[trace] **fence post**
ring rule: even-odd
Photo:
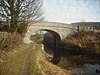
[[[79,26],[77,26],[78,34],[79,32]]]

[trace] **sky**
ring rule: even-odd
[[[57,22],[66,23],[81,22],[100,22],[100,0],[43,0],[44,2],[42,7],[43,9],[45,20],[49,22]]]

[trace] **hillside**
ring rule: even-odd
[[[74,26],[87,26],[92,27],[90,26],[95,27],[99,27],[100,29],[100,22],[78,22],[74,23],[70,23]]]

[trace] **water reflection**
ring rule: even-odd
[[[73,75],[100,75],[100,65],[98,64],[95,63],[97,62],[92,63],[94,62],[90,63],[85,62],[87,63],[83,62],[85,63],[79,62],[81,63],[71,61],[74,59],[71,59],[72,55],[71,57],[65,56],[67,57],[63,57],[59,63],[57,65],[62,68],[67,69],[68,69],[68,68],[72,71]],[[48,54],[50,50],[52,51],[53,50],[48,48],[48,46],[46,46],[45,48],[44,46],[45,52],[46,50]],[[72,60],[67,60],[70,59]],[[89,61],[91,61],[90,59]],[[75,57],[75,56],[74,55],[74,57]],[[77,59],[78,61],[78,58]],[[81,59],[82,59],[82,58],[81,57]],[[84,60],[84,59],[83,58],[83,60]],[[78,63],[78,64],[77,65],[77,63]]]
[[[100,75],[100,67],[99,63],[100,65],[100,61],[99,58],[100,60],[100,55],[98,55],[93,51],[86,50],[86,49],[81,47],[78,45],[70,43],[67,44],[62,42],[56,43],[54,38],[50,38],[53,37],[48,35],[46,36],[45,37],[43,41],[44,47],[44,51],[47,53],[51,55],[53,55],[54,62],[52,63],[55,63],[57,61],[56,65],[62,68],[66,69],[70,69],[72,71],[73,75]],[[58,62],[59,61],[61,62]]]
[[[86,64],[85,63],[83,67],[73,68],[72,71],[75,75],[100,75],[100,65],[96,64],[97,65]]]

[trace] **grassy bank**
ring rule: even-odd
[[[20,45],[12,50],[14,51],[12,52],[8,52],[7,56],[4,56],[7,58],[1,61],[0,62],[0,75],[20,75],[21,73],[22,70],[23,72],[23,67],[25,67],[25,61],[29,61],[28,59],[26,60],[27,55],[28,57],[27,53],[28,54],[30,50],[32,50],[32,47],[34,46],[30,45],[22,44]],[[42,75],[40,70],[39,65],[37,61],[38,52],[37,54],[38,50],[39,49],[32,51],[31,54],[30,60],[31,60],[29,63],[30,75]]]
[[[32,54],[31,59],[31,75],[42,75],[42,73],[39,62],[38,59],[39,61],[39,56],[41,56],[41,51],[40,50],[41,46],[39,45],[35,45],[35,47],[34,54]]]
[[[67,68],[68,68],[68,66],[76,65],[77,67],[77,65],[90,64],[100,64],[100,59],[99,61],[100,57],[100,32],[92,33],[94,32],[79,32],[81,33],[77,33],[71,36],[72,37],[67,37],[67,38],[63,40],[63,46],[67,53],[67,50],[74,50],[68,55],[70,56],[65,55],[65,57],[62,57],[60,63],[59,62],[60,67]],[[76,51],[78,50],[78,46],[80,50],[79,49],[80,52],[79,53]],[[77,56],[77,53],[79,54]],[[73,54],[75,55],[70,55]],[[70,65],[65,65],[68,64]]]
[[[49,57],[48,59],[47,53],[46,55],[41,49],[41,46],[39,46],[38,49],[38,54],[37,61],[38,61],[41,72],[43,75],[72,75],[71,71],[69,70],[61,69],[63,68],[56,66],[58,65],[55,65],[48,61]],[[40,73],[40,75],[41,75],[41,74]]]
[[[58,63],[60,64],[56,64],[59,66],[54,65],[46,60],[44,55],[41,51],[39,46],[35,48],[38,48],[35,50],[38,50],[34,52],[36,52],[35,54],[37,55],[33,55],[36,57],[31,60],[35,63],[32,63],[36,65],[35,66],[33,65],[34,66],[30,69],[34,69],[32,70],[33,72],[31,73],[38,75],[38,74],[41,75],[41,72],[44,75],[62,75],[60,74],[67,75],[71,75],[71,71],[67,69],[71,69],[68,67],[76,66],[80,64],[81,66],[81,64],[83,65],[85,63],[91,63],[95,64],[98,63],[100,58],[97,56],[99,56],[100,44],[100,35],[99,35],[100,33],[86,32],[81,32],[76,34],[75,34],[68,38],[66,38],[63,42],[63,46],[61,47],[65,47],[61,50],[62,52],[64,48],[66,51],[63,53],[67,52],[68,53],[67,51],[69,48],[69,52],[71,49],[73,53],[73,55],[68,54],[71,56],[68,56],[67,58],[67,54],[65,58],[63,57],[62,57],[60,62]],[[81,49],[82,49],[82,50],[84,54],[82,54]],[[36,62],[34,62],[35,61],[33,60],[38,61]],[[78,49],[79,49],[81,50],[77,50]],[[86,55],[85,53],[86,50]],[[79,52],[78,54],[76,53]],[[62,69],[63,68],[65,69]]]
[[[88,32],[82,31],[84,32],[77,33],[68,38],[67,38],[64,40],[63,41],[64,44],[68,46],[71,45],[76,45],[80,47],[85,50],[96,53],[96,54],[100,55],[100,32],[95,32],[97,33],[92,32]]]
[[[1,68],[0,66],[1,75],[18,75],[20,70],[21,70],[23,62],[24,62],[24,58],[27,52],[26,49],[29,48],[29,45],[23,44],[13,49],[13,52],[11,52],[7,53],[7,56],[4,56],[7,58],[5,59],[4,60],[0,62]]]
[[[7,54],[8,52],[13,51],[13,47],[14,48],[21,44],[22,42],[23,36],[22,35],[15,32],[11,33],[12,32],[0,32],[0,59],[3,59],[2,56]]]

